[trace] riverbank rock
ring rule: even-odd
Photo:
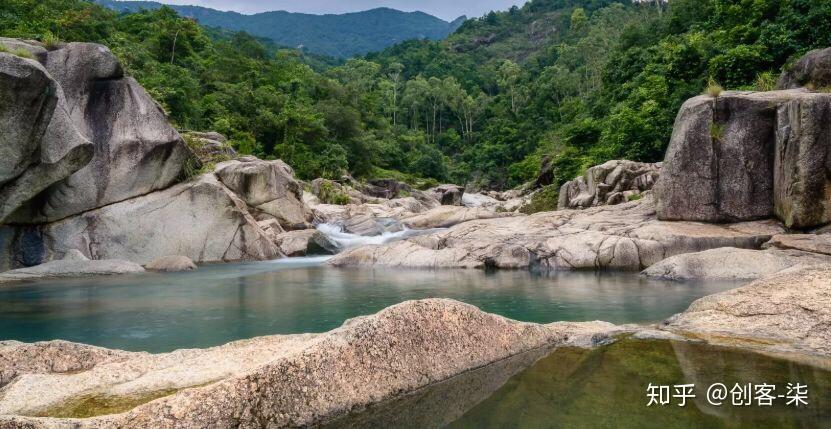
[[[276,236],[275,242],[284,255],[291,257],[314,255],[329,255],[337,253],[339,249],[336,243],[332,242],[326,235],[315,229],[310,230],[294,231],[287,232]]]
[[[687,101],[678,114],[661,176],[655,187],[658,217],[663,220],[686,220],[710,222],[733,222],[768,218],[775,215],[790,228],[812,228],[831,222],[831,174],[831,94],[810,92],[804,89],[766,92],[725,92],[717,97],[699,96]]]
[[[180,256],[165,256],[157,258],[145,265],[145,270],[160,272],[175,272],[192,271],[197,270],[197,266],[191,259],[186,256]]]
[[[3,131],[0,135],[0,224],[30,200],[52,185],[68,177],[85,166],[92,159],[94,150],[92,142],[82,135],[70,119],[61,87],[38,62],[6,53],[0,53],[0,127]],[[2,39],[0,43],[9,46],[8,39]]]
[[[465,188],[462,186],[450,184],[444,184],[430,189],[426,192],[431,195],[443,205],[456,206],[461,206],[462,204],[463,196],[465,192]]]
[[[761,221],[722,225],[691,222],[664,222],[656,220],[654,204],[650,196],[638,201],[612,206],[595,207],[584,210],[567,210],[501,218],[469,221],[453,226],[449,230],[386,245],[361,247],[338,254],[329,263],[338,266],[379,266],[485,268],[523,268],[532,267],[555,270],[590,269],[617,269],[639,271],[671,256],[722,247],[758,249],[774,235],[785,232],[779,223],[772,221]]]
[[[307,229],[311,227],[312,214],[303,201],[303,191],[299,183],[295,180],[293,170],[281,160],[265,161],[252,157],[244,157],[238,160],[224,162],[217,165],[215,173],[221,182],[242,199],[250,208],[252,215],[259,220],[271,218],[276,219],[284,229],[290,230]]]
[[[111,259],[107,260],[68,260],[64,259],[44,263],[36,266],[8,271],[0,273],[0,284],[6,283],[30,281],[36,281],[60,278],[141,273],[146,270],[139,265],[128,261]]]
[[[814,253],[795,250],[758,250],[731,248],[718,248],[695,253],[677,255],[661,261],[645,270],[643,274],[649,277],[671,280],[752,280],[796,266],[802,266],[831,265],[831,257]]]
[[[817,89],[831,87],[831,48],[812,50],[801,58],[788,70],[782,74],[777,85],[777,89],[790,89],[808,86]]]
[[[91,161],[62,181],[50,187],[19,210],[10,220],[15,223],[36,224],[54,221],[168,187],[177,180],[190,153],[179,135],[169,124],[163,111],[133,78],[125,77],[118,61],[108,48],[101,45],[86,43],[69,43],[47,53],[44,66],[62,89],[58,96],[66,105],[70,120],[83,136],[94,144],[95,152]]]
[[[660,175],[661,163],[643,163],[624,160],[613,160],[600,165],[589,168],[584,175],[562,185],[559,192],[558,209],[579,209],[603,205],[614,205],[640,198],[642,193],[651,190]]]
[[[684,312],[669,319],[664,325],[668,330],[702,338],[712,342],[760,348],[777,351],[793,351],[831,355],[831,266],[816,267],[796,267],[757,280],[744,287],[705,297],[696,301]]]
[[[826,255],[831,255],[831,233],[823,234],[787,234],[775,235],[769,242],[765,243],[764,247],[774,249],[792,249]]]
[[[67,375],[21,374],[8,383],[0,402],[0,426],[20,424],[30,427],[46,427],[63,424],[78,427],[106,427],[159,428],[217,426],[268,427],[307,426],[329,421],[356,409],[401,396],[473,369],[540,348],[572,343],[595,344],[608,336],[615,326],[603,323],[557,323],[542,325],[518,322],[482,312],[471,305],[442,299],[407,302],[390,307],[374,315],[348,320],[341,328],[322,334],[263,337],[204,350],[182,350],[166,354],[141,356],[123,361],[96,365],[89,370]],[[80,419],[53,419],[21,416],[29,415],[70,413],[90,397],[106,402],[128,397],[138,399],[112,415]]]
[[[401,222],[411,228],[420,229],[445,228],[473,220],[501,218],[516,216],[516,213],[506,212],[498,212],[486,208],[476,207],[440,206],[422,213],[402,218]]]

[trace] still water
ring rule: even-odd
[[[730,282],[674,283],[647,280],[634,273],[577,273],[535,274],[527,271],[429,270],[339,269],[321,265],[326,258],[301,258],[269,262],[201,266],[197,272],[90,278],[33,283],[0,288],[0,340],[34,341],[59,339],[135,351],[163,352],[181,348],[208,347],[239,339],[272,334],[323,332],[339,326],[348,318],[374,313],[386,307],[403,301],[433,297],[450,298],[472,304],[486,311],[525,321],[537,322],[602,320],[617,323],[658,321],[684,310],[694,299],[737,286]]]

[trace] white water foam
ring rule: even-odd
[[[346,232],[344,231],[342,226],[334,223],[323,223],[317,225],[317,229],[326,236],[342,250],[356,247],[364,245],[379,245],[401,240],[416,236],[430,234],[446,230],[443,228],[427,229],[423,230],[411,229],[404,227],[402,230],[393,232],[384,232],[383,234],[375,236],[363,236]]]

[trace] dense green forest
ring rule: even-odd
[[[337,65],[312,68],[299,52],[284,50],[272,51],[250,35],[209,31],[168,8],[122,15],[80,0],[6,0],[0,4],[0,35],[46,40],[91,41],[107,44],[168,112],[172,121],[182,129],[216,130],[229,135],[239,151],[287,160],[303,178],[337,177],[347,170],[357,177],[388,176],[413,179],[419,177],[500,189],[509,188],[535,178],[545,157],[554,165],[554,185],[574,177],[587,167],[616,157],[653,162],[662,158],[678,108],[685,99],[702,92],[710,78],[729,89],[771,89],[782,67],[810,49],[831,46],[831,0],[672,0],[668,3],[600,0],[534,0],[524,6],[466,21],[456,33],[441,41],[411,41]]]

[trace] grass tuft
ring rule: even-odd
[[[725,89],[712,78],[710,78],[706,87],[705,94],[710,96],[714,98],[718,98]]]

